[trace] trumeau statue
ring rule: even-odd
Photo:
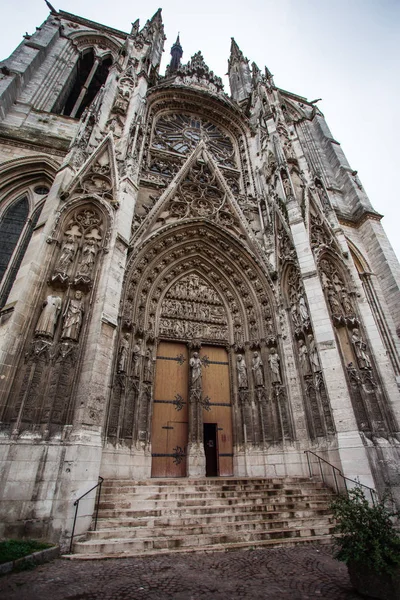
[[[191,392],[197,392],[195,393],[201,392],[202,388],[202,365],[201,360],[198,353],[195,351],[190,359],[191,375]]]

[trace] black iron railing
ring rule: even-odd
[[[339,486],[338,480],[343,482],[345,491],[348,495],[349,488],[348,487],[348,482],[364,489],[370,494],[372,503],[374,506],[378,498],[378,493],[372,488],[363,484],[358,481],[349,478],[343,475],[343,473],[336,467],[312,451],[306,450],[305,453],[307,457],[310,476],[311,479],[314,475],[310,459],[310,455],[312,455],[318,459],[318,463],[320,474],[322,481],[328,485],[330,485],[322,467],[322,462],[331,469],[334,483],[334,489],[338,495],[341,493]]]
[[[75,528],[79,505],[80,500],[86,496],[92,491],[97,488],[98,488],[96,495],[95,510],[95,517],[93,529],[95,532],[97,525],[98,514],[100,499],[101,491],[101,487],[104,480],[100,475],[98,483],[91,488],[85,493],[77,499],[75,500],[74,505],[76,507],[75,512],[70,544],[69,552],[72,553],[73,540],[74,536]]]

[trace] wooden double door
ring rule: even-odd
[[[152,477],[185,477],[188,473],[187,445],[192,424],[189,420],[190,411],[188,410],[190,373],[190,355],[186,344],[171,342],[160,342],[157,353],[153,406],[152,429]],[[199,353],[202,364],[202,391],[199,410],[203,423],[203,439],[206,461],[206,474],[210,476],[226,476],[233,475],[232,413],[230,387],[228,354],[224,347],[203,346]]]

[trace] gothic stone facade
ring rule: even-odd
[[[224,93],[221,79],[207,67],[200,52],[183,65],[179,38],[172,48],[172,59],[164,77],[158,74],[165,39],[160,10],[141,29],[136,21],[129,34],[53,9],[47,20],[0,65],[0,307],[0,386],[1,534],[22,533],[64,540],[70,536],[74,499],[95,484],[99,475],[109,478],[308,475],[305,449],[314,451],[349,475],[381,491],[389,485],[400,503],[399,446],[399,383],[400,268],[380,224],[381,217],[372,207],[360,182],[315,104],[275,86],[271,73],[248,62],[233,39],[229,61],[230,96]],[[81,509],[77,532],[87,529],[94,502],[91,495]]]

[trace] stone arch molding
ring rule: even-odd
[[[276,344],[276,326],[271,305],[275,306],[272,286],[256,258],[243,248],[233,236],[210,223],[199,220],[169,228],[165,231],[146,240],[132,258],[128,267],[122,310],[122,321],[124,330],[134,329],[139,336],[151,338],[160,337],[189,341],[197,337],[241,348],[247,342],[258,346],[263,339]],[[172,307],[168,308],[168,300],[177,300],[173,304],[179,313],[179,297],[174,297],[173,288],[184,278],[198,278],[201,282],[198,292],[204,286],[205,297],[217,294],[211,305],[219,306],[226,317],[226,322],[211,319],[210,326],[215,335],[205,335],[201,323],[206,323],[210,310],[200,302],[197,308],[203,316],[197,320],[193,317],[192,321],[199,325],[198,336],[190,327],[185,333],[173,331],[172,322],[178,319]],[[221,325],[224,333],[217,333],[216,323]],[[169,317],[171,329],[166,325]]]

